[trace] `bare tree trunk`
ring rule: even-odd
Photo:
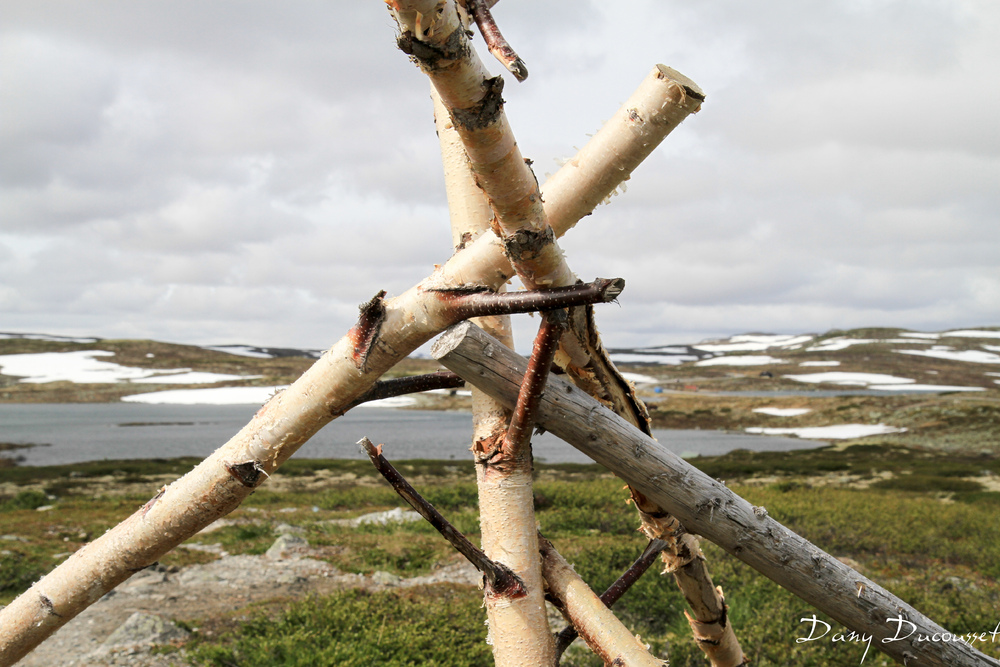
[[[558,378],[552,378],[537,412],[539,424],[608,468],[661,507],[666,508],[689,529],[700,534],[847,627],[874,640],[871,644],[903,664],[933,666],[1000,667],[1000,663],[962,642],[932,641],[925,639],[946,630],[897,597],[771,518],[764,507],[753,506],[721,483],[704,474],[574,386]],[[452,328],[434,344],[432,355],[452,370],[506,405],[514,403],[527,361],[510,350],[500,349],[486,334],[467,322]]]
[[[488,454],[494,444],[502,441],[510,423],[510,412],[478,388],[473,388],[473,437],[472,450],[476,465],[482,545],[488,556],[512,569],[525,584],[525,595],[517,598],[498,595],[486,595],[485,600],[489,625],[489,639],[497,667],[525,665],[551,666],[554,661],[554,644],[547,618],[537,538],[533,496],[531,460],[510,461],[500,466],[491,465]],[[481,190],[473,179],[464,147],[438,94],[432,87],[435,120],[442,154],[453,241],[457,249],[484,232],[491,234],[489,224],[493,214]],[[513,347],[509,316],[475,318],[474,322],[509,347]]]
[[[238,434],[190,472],[167,487],[128,519],[81,549],[0,612],[0,667],[12,664],[63,625],[110,590],[216,520],[234,510],[257,486],[326,423],[343,413],[386,370],[459,318],[444,290],[467,285],[483,285],[496,289],[514,275],[501,242],[492,235],[482,235],[416,286],[392,300],[377,298],[366,304],[358,324],[285,391],[272,398]],[[609,128],[609,133],[622,138],[618,152],[588,150],[592,140],[574,160],[573,172],[583,175],[607,171],[612,175],[604,180],[570,176],[560,177],[558,186],[546,189],[546,211],[552,206],[559,214],[547,216],[558,237],[578,222],[579,207],[565,200],[602,199],[643,160],[647,154],[693,110],[685,102],[684,85],[657,68],[642,84],[641,91],[648,92],[650,113],[633,120],[619,112],[608,125],[626,124],[633,129]]]

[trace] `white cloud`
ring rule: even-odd
[[[359,303],[381,289],[400,294],[450,254],[450,235],[425,77],[394,48],[395,28],[381,3],[276,5],[258,0],[232,5],[180,1],[86,6],[39,0],[8,0],[0,9],[0,106],[0,271],[0,313],[8,330],[325,348],[351,326]],[[599,322],[610,346],[649,345],[747,331],[816,331],[874,324],[932,330],[997,324],[1000,181],[1000,104],[993,81],[1000,54],[1000,6],[986,3],[835,0],[824,4],[652,1],[589,3],[568,13],[561,3],[506,0],[494,10],[506,36],[527,60],[531,75],[523,85],[509,80],[504,98],[521,149],[542,175],[584,143],[658,61],[675,67],[697,81],[709,94],[703,111],[685,122],[632,177],[626,192],[585,220],[563,241],[570,264],[582,278],[621,275],[629,283],[619,305],[599,308]],[[530,340],[536,323],[529,319],[518,339]]]

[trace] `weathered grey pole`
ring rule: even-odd
[[[708,539],[861,636],[871,638],[871,645],[907,666],[967,667],[1000,667],[1000,663],[963,642],[948,641],[955,636],[888,591],[769,517],[765,508],[756,507],[671,452],[568,382],[551,376],[536,415],[536,423],[582,451],[678,518],[687,529]],[[468,321],[450,328],[434,344],[431,355],[455,373],[507,406],[513,407],[528,362]]]

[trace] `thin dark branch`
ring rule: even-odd
[[[487,583],[487,594],[516,598],[526,595],[523,583],[514,572],[502,564],[491,560],[443,517],[433,506],[420,495],[388,461],[381,453],[381,444],[377,448],[366,436],[358,443],[369,457],[375,467],[403,499],[424,518],[483,574]]]
[[[451,302],[454,316],[456,321],[477,317],[552,310],[596,303],[606,303],[614,301],[623,291],[625,283],[622,278],[608,279],[599,278],[590,283],[579,283],[572,286],[553,288],[542,290],[530,290],[502,293],[495,293],[484,288],[470,287],[455,289],[435,290],[443,299]]]
[[[565,310],[545,312],[533,345],[532,354],[520,388],[516,405],[502,445],[502,460],[513,460],[519,457],[526,447],[530,438],[535,419],[535,414],[551,368],[554,356],[558,348],[560,338],[566,327],[567,315]]]
[[[466,5],[477,25],[490,51],[518,81],[524,81],[529,75],[525,64],[502,35],[488,7],[488,3],[483,0],[466,0]]]
[[[434,373],[396,378],[376,382],[371,388],[356,399],[342,411],[345,412],[360,404],[372,401],[414,393],[439,389],[448,389],[462,387],[466,384],[458,375],[448,371],[439,371]]]
[[[654,539],[649,542],[640,556],[600,597],[601,601],[610,609],[632,585],[641,577],[652,564],[660,553],[669,546],[666,541]],[[556,661],[557,665],[563,653],[576,638],[579,634],[571,624],[556,636]]]

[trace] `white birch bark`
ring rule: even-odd
[[[554,548],[546,539],[540,539],[544,577],[549,591],[559,609],[573,625],[587,644],[606,664],[624,667],[665,667],[667,663],[652,656],[639,637],[634,636],[579,576],[572,567]]]
[[[489,640],[497,667],[528,665],[550,667],[554,662],[554,644],[547,618],[537,536],[530,460],[510,461],[499,467],[487,464],[487,448],[502,440],[510,422],[510,412],[478,388],[473,388],[473,435],[472,450],[476,463],[482,547],[488,557],[507,566],[521,578],[527,594],[517,598],[504,595],[486,595],[485,602],[489,625]],[[432,89],[435,121],[441,149],[453,239],[456,247],[489,230],[489,222],[494,214],[472,176],[464,147],[438,94]],[[479,317],[471,320],[509,347],[513,347],[509,316]]]
[[[52,633],[135,572],[151,564],[214,521],[234,510],[264,479],[324,425],[340,414],[386,370],[452,323],[455,314],[437,290],[464,285],[485,285],[495,289],[514,275],[502,244],[494,235],[482,235],[427,278],[398,297],[380,303],[384,309],[368,343],[361,339],[365,331],[356,326],[286,390],[270,400],[244,428],[212,455],[116,527],[81,549],[0,612],[0,667],[10,666]],[[574,208],[565,200],[602,199],[618,184],[613,177],[630,174],[646,155],[693,110],[684,101],[684,84],[667,77],[659,67],[641,86],[650,94],[649,113],[627,121],[628,127],[610,130],[623,141],[617,152],[582,150],[573,171],[583,175],[607,170],[613,175],[600,183],[607,191],[590,191],[591,179],[562,177],[557,187],[546,188],[546,211],[551,207],[558,213],[546,216],[558,236],[576,224]],[[624,122],[620,112],[608,124],[617,126]]]
[[[504,240],[511,263],[524,284],[531,289],[571,285],[578,280],[564,258],[548,222],[538,182],[520,152],[502,107],[502,79],[491,77],[469,42],[454,4],[438,2],[430,20],[426,18],[428,4],[420,0],[398,0],[392,4],[401,31],[400,48],[411,54],[429,77],[462,140],[472,171],[496,214],[495,232]],[[578,307],[570,310],[570,327],[562,339],[557,361],[574,383],[648,433],[648,414],[629,383],[622,377],[605,352],[590,307]],[[697,625],[692,625],[698,645],[706,651],[715,667],[737,667],[745,660],[727,615],[722,596],[713,585],[703,558],[673,571],[675,579],[684,592],[702,591],[690,598]],[[679,90],[683,104],[696,111],[705,97],[694,83],[685,79]],[[636,491],[634,497],[642,517],[661,517],[665,514]],[[587,147],[596,151],[612,151],[619,138],[599,133]],[[627,120],[641,119],[642,98],[625,104]],[[591,190],[600,190],[604,174],[576,173],[576,178],[592,178]],[[686,552],[673,536],[664,536],[675,555]],[[658,67],[653,76],[669,76],[670,72]],[[646,531],[655,531],[655,525],[643,521]],[[721,650],[714,640],[723,642]]]
[[[606,467],[676,517],[688,529],[708,539],[853,631],[872,638],[872,645],[903,664],[936,667],[1000,667],[1000,663],[963,642],[933,641],[920,638],[941,637],[946,630],[899,598],[787,528],[768,515],[766,508],[751,505],[724,485],[695,468],[570,383],[553,376],[538,408],[537,423]],[[479,387],[505,405],[513,406],[527,361],[497,344],[467,321],[452,328],[435,343],[431,355],[472,384]]]

